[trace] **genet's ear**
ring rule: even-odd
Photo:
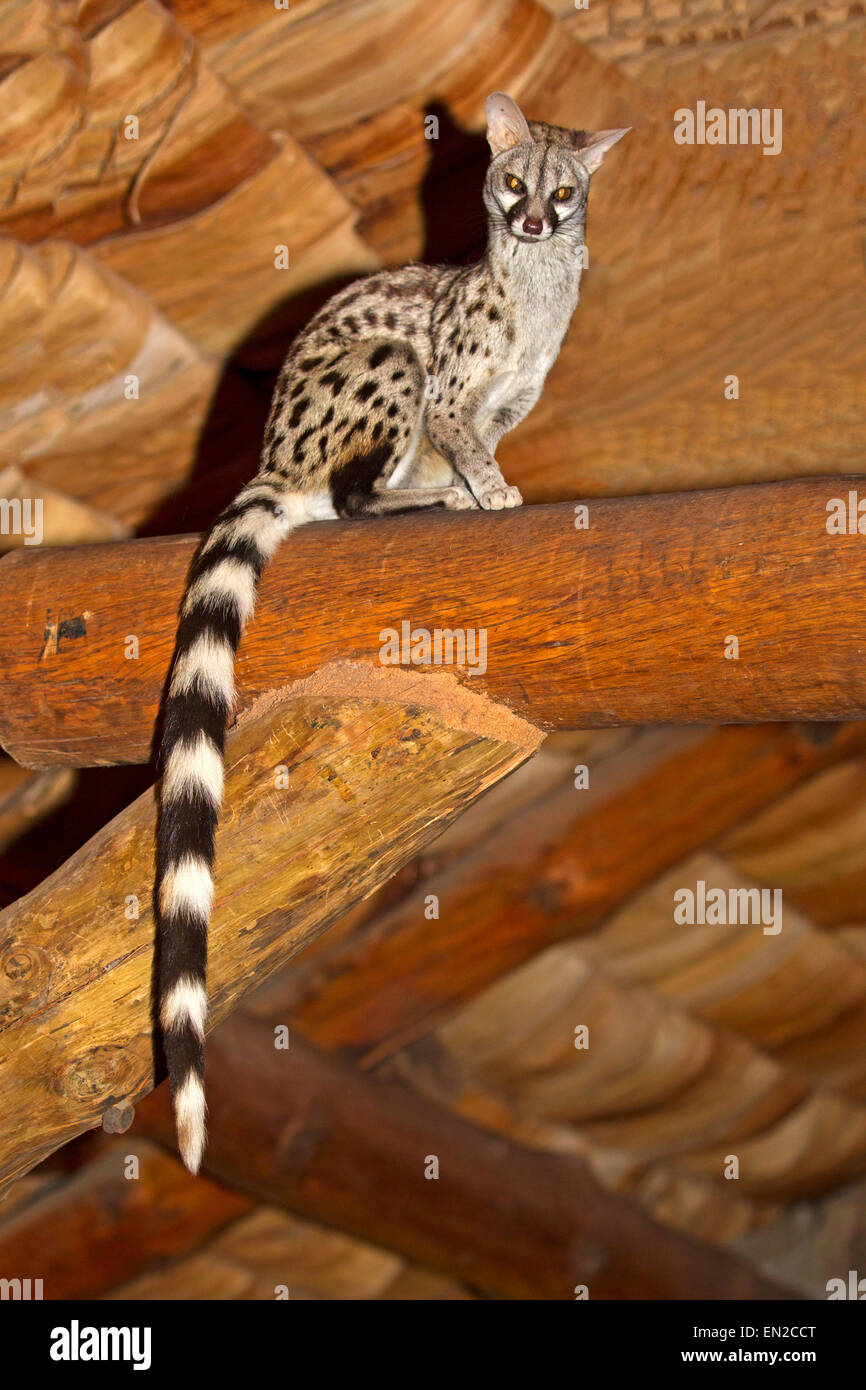
[[[589,134],[587,144],[578,151],[578,155],[591,175],[600,166],[607,151],[632,129],[628,128],[614,129]]]
[[[514,101],[504,93],[496,92],[487,97],[485,104],[485,114],[487,121],[487,139],[494,157],[518,144],[531,141],[532,137],[529,127],[520,109]]]

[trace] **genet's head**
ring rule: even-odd
[[[554,126],[538,121],[527,121],[515,102],[507,94],[491,93],[485,104],[488,140],[492,155],[484,186],[484,202],[492,222],[523,242],[540,243],[557,236],[583,242],[590,177],[600,165],[607,150],[628,132],[629,127],[592,133]]]

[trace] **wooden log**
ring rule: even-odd
[[[148,297],[100,264],[92,254],[65,242],[40,243],[38,251],[10,240],[0,241],[0,332],[8,346],[9,369],[0,376],[0,455],[22,461],[26,470],[17,487],[5,472],[0,482],[0,496],[43,498],[45,544],[120,539],[188,481],[199,449],[205,451],[210,469],[240,457],[255,419],[256,393],[229,370],[221,380],[219,366],[155,309]],[[208,416],[207,439],[202,439],[203,423]],[[129,396],[132,377],[137,395]]]
[[[866,549],[858,536],[827,534],[827,499],[846,496],[856,480],[837,478],[697,493],[594,501],[589,505],[588,530],[576,530],[574,504],[543,505],[498,513],[413,514],[381,522],[307,525],[289,539],[264,577],[257,614],[244,637],[237,666],[240,705],[345,656],[379,668],[385,631],[473,629],[487,634],[486,671],[468,675],[467,684],[543,727],[597,727],[617,724],[842,719],[866,714],[866,667],[861,614],[851,595],[866,590]],[[0,635],[0,675],[4,688],[0,741],[19,762],[34,767],[146,761],[174,641],[177,609],[194,544],[192,538],[164,538],[45,553],[25,548],[0,560],[6,614]],[[46,614],[65,623],[69,638],[55,649],[45,643]],[[137,659],[129,659],[131,635],[138,639]]]
[[[103,511],[84,505],[76,499],[26,476],[15,465],[0,469],[0,496],[13,506],[12,516],[20,515],[24,524],[20,530],[0,533],[0,553],[26,544],[67,545],[121,538],[129,534],[124,525]],[[0,443],[3,435],[3,418],[0,410]]]
[[[174,325],[206,352],[230,356],[286,297],[335,276],[352,278],[379,268],[379,258],[354,232],[355,210],[295,140],[286,136],[274,158],[232,192],[194,218],[156,228],[104,239],[91,249],[96,260],[147,294]],[[275,271],[275,247],[290,247],[290,266],[284,271]],[[221,275],[230,275],[216,296],[212,288]]]
[[[370,1064],[432,1029],[456,1007],[554,943],[591,933],[628,897],[675,864],[822,769],[866,750],[866,725],[839,726],[835,737],[819,743],[808,737],[809,727],[770,726],[694,731],[686,746],[667,731],[654,731],[591,771],[590,790],[578,791],[570,783],[506,821],[469,854],[427,878],[405,898],[329,948],[328,944],[250,1002],[257,1014],[278,1015],[319,1047],[362,1057]],[[425,916],[425,898],[432,892],[439,899],[439,916],[433,931]]]
[[[192,1300],[223,1301],[252,1300],[272,1302],[287,1289],[288,1299],[337,1301],[473,1299],[463,1285],[403,1260],[395,1254],[271,1207],[259,1207],[217,1234],[202,1251],[152,1269],[110,1293],[112,1300],[137,1301]]]
[[[274,155],[275,142],[255,124],[202,60],[190,38],[160,4],[93,7],[110,13],[89,15],[86,35],[67,26],[61,52],[57,33],[48,51],[11,66],[0,79],[1,109],[20,113],[13,136],[7,139],[3,172],[11,185],[1,219],[17,235],[29,241],[61,233],[81,242],[115,234],[130,224],[149,226],[192,216],[228,196]],[[141,113],[135,139],[123,138],[126,114]]]
[[[45,1300],[110,1297],[124,1299],[188,1299],[199,1296],[274,1299],[275,1284],[288,1283],[291,1298],[471,1298],[465,1289],[383,1250],[272,1208],[257,1206],[251,1198],[200,1175],[193,1178],[176,1159],[139,1135],[120,1144],[105,1144],[62,1183],[43,1175],[47,1190],[30,1193],[30,1200],[13,1210],[9,1200],[0,1207],[0,1277],[42,1279]],[[201,1287],[200,1273],[207,1267],[215,1277],[207,1291]],[[34,1174],[16,1186],[12,1200],[37,1180]],[[132,1159],[139,1165],[134,1178],[129,1176]]]
[[[634,1204],[603,1189],[582,1160],[533,1150],[481,1130],[400,1086],[373,1079],[294,1040],[289,1050],[277,1051],[271,1028],[236,1015],[213,1036],[210,1072],[211,1143],[206,1160],[207,1170],[245,1192],[389,1248],[496,1296],[537,1299],[574,1299],[577,1284],[587,1284],[591,1299],[756,1299],[798,1297],[728,1253],[704,1247],[656,1223]],[[143,1128],[157,1135],[171,1135],[171,1118],[162,1090],[144,1107]],[[438,1181],[425,1178],[433,1157],[438,1161]]]
[[[39,773],[28,772],[8,759],[0,758],[0,853],[4,853],[12,844],[65,802],[75,789],[79,775],[68,769],[51,770]]]
[[[540,740],[536,729],[441,676],[427,680],[413,672],[381,671],[358,679],[352,696],[342,671],[337,696],[327,687],[327,674],[305,694],[264,700],[242,720],[229,739],[225,813],[217,837],[217,894],[210,934],[211,1025],[226,1015],[244,992],[282,964],[351,905],[386,880],[480,793],[526,759]],[[100,1124],[107,1108],[135,1101],[155,1084],[151,1014],[154,793],[152,788],[113,820],[51,877],[0,915],[0,1188],[81,1131]]]
[[[156,1146],[140,1141],[111,1149],[38,1200],[27,1205],[0,1226],[0,1276],[42,1279],[44,1299],[98,1298],[156,1262],[188,1254],[223,1227],[251,1209],[250,1200],[207,1179],[193,1180],[179,1162]],[[138,1161],[138,1174],[131,1180],[125,1171],[127,1154]]]

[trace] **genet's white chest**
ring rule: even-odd
[[[520,388],[521,384],[517,369],[501,371],[493,377],[487,385],[479,402],[478,414],[485,417],[492,414],[511,400]]]
[[[491,375],[479,394],[478,415],[488,417],[527,393],[540,391],[557,355],[558,344],[547,343],[543,345],[536,342],[514,347],[506,360],[495,363]]]

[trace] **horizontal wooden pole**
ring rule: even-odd
[[[866,715],[866,637],[858,595],[866,592],[866,546],[861,535],[828,535],[827,503],[863,481],[836,477],[712,491],[590,501],[587,529],[575,529],[575,503],[525,507],[502,513],[412,514],[376,522],[324,523],[305,527],[286,541],[263,580],[258,611],[243,640],[237,666],[241,708],[266,691],[309,676],[325,663],[347,657],[378,666],[387,630],[473,630],[486,633],[485,670],[459,671],[461,680],[544,728],[659,723],[836,720]],[[0,633],[0,743],[27,767],[147,761],[174,640],[176,615],[195,539],[180,537],[51,550],[22,548],[0,561],[5,616]]]
[[[537,731],[477,695],[442,687],[444,676],[427,680],[413,673],[381,670],[350,699],[322,692],[268,702],[248,712],[230,736],[227,749],[226,810],[216,835],[217,888],[209,937],[210,1025],[226,1016],[238,999],[412,858],[482,792],[525,760],[537,744]],[[144,1095],[158,1077],[152,1025],[154,792],[152,788],[114,819],[52,876],[0,914],[0,1189],[80,1132],[101,1123],[106,1110]]]
[[[699,1244],[655,1222],[637,1204],[604,1188],[581,1159],[531,1149],[479,1128],[401,1086],[366,1075],[295,1040],[287,1051],[275,1049],[272,1027],[235,1015],[213,1035],[209,1065],[211,1139],[205,1169],[239,1190],[388,1248],[494,1295],[513,1298],[574,1300],[576,1285],[586,1284],[591,1299],[777,1299],[799,1297],[730,1253]],[[162,1091],[140,1108],[137,1130],[170,1140],[172,1120]],[[435,1158],[439,1178],[426,1177]]]

